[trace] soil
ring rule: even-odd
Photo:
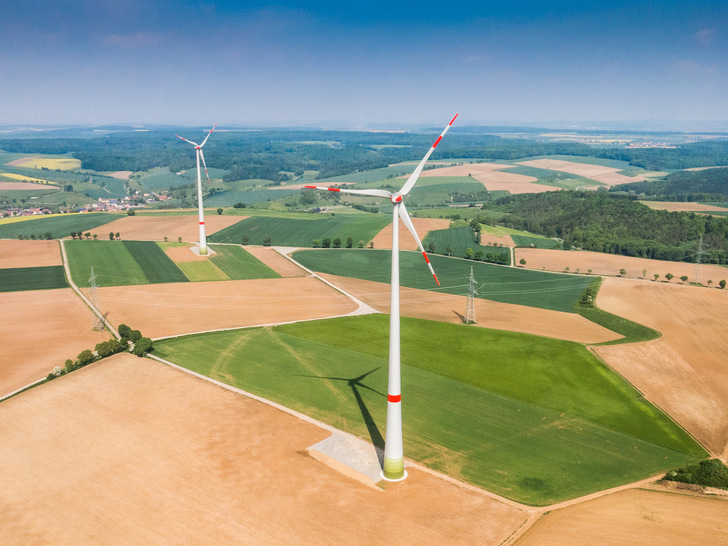
[[[43,184],[27,183],[23,182],[8,182],[0,181],[0,191],[23,190],[45,190],[57,188],[56,186],[47,185]]]
[[[522,162],[518,164],[544,169],[560,171],[595,180],[608,185],[615,185],[646,180],[645,176],[637,176],[631,177],[619,174],[620,169],[591,164],[587,164],[569,161],[552,159],[542,159]]]
[[[128,180],[129,178],[133,173],[132,171],[118,171],[107,174],[111,177],[118,179],[124,180]]]
[[[59,244],[56,240],[0,240],[0,269],[9,268],[37,267],[54,266],[63,265]]]
[[[274,249],[269,247],[251,246],[245,246],[245,250],[268,266],[280,275],[285,278],[307,276],[308,273],[292,262],[280,254]]]
[[[656,329],[663,335],[660,339],[643,343],[598,347],[593,349],[611,367],[621,374],[714,453],[725,459],[728,455],[728,339],[725,335],[725,326],[728,322],[728,293],[722,290],[634,280],[606,279],[598,295],[597,304],[600,308]]]
[[[123,323],[141,331],[147,337],[158,338],[195,332],[321,318],[348,314],[359,307],[348,298],[313,277],[293,278],[142,285],[129,287],[105,287],[97,289],[99,306],[103,313],[109,312],[108,319],[116,326]]]
[[[110,339],[110,333],[93,331],[93,315],[72,290],[64,289],[0,293],[0,395],[8,394],[48,375],[55,366],[63,366],[67,358],[75,359],[82,350],[94,348],[96,344]]]
[[[675,211],[682,212],[702,211],[707,213],[712,212],[724,212],[728,211],[727,208],[693,202],[661,202],[639,201],[650,208],[657,210],[666,210],[671,212]]]
[[[28,157],[20,158],[6,163],[7,166],[20,166],[25,163],[29,161],[38,158],[35,156],[30,156]]]
[[[165,249],[166,255],[176,263],[182,263],[207,260],[212,254],[204,255],[201,256],[193,251],[194,246],[190,245],[191,246],[172,246]]]
[[[425,238],[429,231],[447,229],[450,224],[450,220],[446,219],[422,218],[412,218],[412,222],[421,241]],[[399,245],[401,250],[418,250],[419,248],[415,240],[403,222],[399,220]],[[373,239],[375,249],[392,249],[392,222],[380,231]]]
[[[0,404],[0,491],[0,542],[7,544],[128,544],[307,544],[314,543],[347,544],[397,543],[426,544],[500,544],[527,520],[528,511],[494,499],[483,492],[465,488],[412,467],[406,480],[376,489],[344,475],[306,454],[307,448],[329,436],[329,432],[286,413],[154,361],[125,354],[106,359]]]
[[[575,314],[476,299],[475,304],[477,327],[526,333],[548,337],[585,343],[597,343],[618,339],[620,336]],[[462,324],[466,310],[467,297],[401,287],[400,292],[400,314],[404,316]],[[389,313],[390,288],[388,284],[329,275],[320,276],[383,313]]]
[[[534,177],[501,171],[504,169],[513,168],[513,165],[490,163],[477,163],[433,169],[422,172],[421,177],[434,177],[457,176],[466,177],[470,176],[484,185],[488,191],[507,190],[512,194],[531,193],[537,193],[560,190],[558,188],[534,183],[539,179]]]
[[[183,241],[199,241],[199,227],[197,215],[181,216],[145,216],[137,215],[124,217],[89,231],[93,234],[97,234],[100,239],[107,239],[110,232],[119,233],[121,240],[163,241],[166,236],[170,242],[176,242],[180,236]],[[208,236],[243,220],[247,216],[235,216],[219,215],[212,213],[205,213],[205,228]]]
[[[515,249],[516,264],[523,258],[527,262],[525,267],[529,269],[543,269],[551,271],[564,271],[567,266],[573,274],[578,271],[585,275],[591,269],[593,275],[618,276],[621,268],[626,269],[626,277],[635,278],[642,278],[643,270],[647,270],[644,278],[654,281],[654,274],[660,274],[659,281],[664,280],[666,274],[670,273],[675,276],[671,283],[679,283],[679,277],[684,275],[688,276],[688,282],[694,282],[699,274],[696,264],[684,262],[673,262],[615,255],[595,252],[521,248]],[[716,286],[721,279],[728,279],[728,269],[718,265],[701,264],[699,271],[700,282],[707,285],[709,279],[713,281],[712,286]]]
[[[646,545],[723,544],[728,543],[728,500],[697,497],[665,492],[634,489],[615,493],[547,513],[516,542],[517,546],[560,544],[642,544]]]

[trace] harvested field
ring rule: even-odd
[[[526,260],[526,268],[551,271],[564,271],[565,267],[569,267],[571,272],[587,273],[590,268],[593,275],[617,276],[623,267],[626,271],[626,277],[641,278],[643,270],[647,270],[644,278],[654,280],[654,274],[660,274],[659,280],[663,280],[666,274],[670,273],[676,277],[671,283],[677,283],[680,276],[687,275],[689,282],[694,282],[696,278],[696,264],[684,262],[673,262],[615,255],[588,251],[574,251],[543,249],[517,248],[515,252],[516,264],[522,259]],[[721,279],[728,279],[728,269],[719,265],[701,264],[700,269],[700,282],[706,284],[709,279],[716,285]]]
[[[348,298],[313,277],[284,279],[268,279],[244,281],[224,281],[204,283],[176,283],[127,287],[105,287],[97,290],[100,308],[104,312],[110,311],[109,320],[116,325],[124,323],[142,331],[145,336],[156,338],[203,331],[328,317],[347,314],[357,309],[357,305]]]
[[[27,162],[37,159],[35,156],[29,156],[31,157],[20,158],[9,162],[4,164],[10,166],[20,166]]]
[[[2,351],[0,362],[0,395],[12,392],[46,376],[56,366],[62,366],[67,358],[74,359],[82,350],[93,349],[95,345],[110,338],[108,332],[92,332],[93,314],[70,288],[53,290],[0,293],[0,344]]]
[[[597,354],[685,428],[715,454],[725,458],[728,453],[728,339],[725,335],[725,326],[728,322],[728,291],[632,280],[606,279],[597,297],[597,305],[607,311],[651,327],[663,333],[660,339],[643,343],[598,347],[594,349]]]
[[[506,172],[502,172],[503,169],[513,168],[513,165],[490,163],[477,163],[433,169],[422,172],[421,177],[434,177],[455,176],[466,177],[470,175],[484,185],[488,191],[506,190],[512,194],[533,193],[539,193],[547,191],[556,191],[561,188],[537,184],[537,178],[530,176]]]
[[[210,254],[201,256],[191,250],[196,247],[192,245],[181,246],[171,245],[164,248],[166,255],[176,263],[182,263],[200,261],[204,261],[209,259]]]
[[[0,404],[0,442],[2,506],[0,513],[0,542],[49,544],[108,543],[302,544],[313,543],[364,544],[391,542],[426,544],[500,544],[528,518],[527,510],[495,500],[482,492],[456,485],[413,467],[406,482],[385,485],[385,491],[365,485],[304,454],[306,449],[329,436],[330,432],[254,400],[222,389],[157,362],[125,354],[114,356]],[[28,434],[29,429],[43,434]]]
[[[642,544],[646,545],[723,544],[728,543],[728,499],[697,497],[658,491],[634,489],[619,492],[550,512],[544,516],[517,541],[518,546],[560,544]]]
[[[287,278],[307,276],[308,273],[270,247],[252,246],[246,246],[245,250],[283,277]]]
[[[108,176],[118,179],[124,180],[128,180],[129,178],[133,173],[132,171],[115,171],[117,172],[108,173]]]
[[[413,224],[422,242],[430,231],[436,230],[447,229],[450,224],[450,219],[418,218],[412,218]],[[375,249],[392,249],[392,224],[390,223],[379,232],[373,239]],[[400,219],[399,228],[399,239],[400,249],[405,250],[418,250],[417,243],[403,222]]]
[[[595,180],[608,185],[615,185],[646,180],[647,178],[643,176],[637,176],[631,177],[619,174],[620,169],[592,164],[587,164],[569,161],[553,159],[540,159],[518,163],[521,165],[550,170],[560,171]]]
[[[19,159],[11,162],[8,165],[39,169],[46,168],[52,170],[75,170],[81,168],[81,161],[73,158],[34,157],[36,156]]]
[[[586,343],[597,343],[618,339],[620,336],[576,314],[477,299],[475,303],[477,323],[478,327],[525,333],[565,340]],[[400,313],[405,316],[460,324],[464,318],[467,297],[402,287],[400,287]],[[387,284],[330,275],[321,276],[384,314],[389,312],[389,304],[390,290]]]
[[[659,210],[665,210],[671,212],[698,212],[698,211],[707,213],[714,212],[726,212],[728,209],[721,207],[693,202],[663,202],[641,201],[640,202],[652,209]]]
[[[93,234],[97,234],[99,238],[107,239],[110,232],[119,232],[122,240],[163,241],[165,236],[171,241],[176,241],[179,236],[184,241],[199,241],[199,228],[197,216],[127,216],[98,228],[89,231]],[[245,216],[231,216],[208,214],[205,218],[206,235],[208,236],[234,224],[246,218]]]
[[[22,240],[0,240],[0,268],[44,267],[49,266],[63,265],[59,245],[57,241],[53,240]]]
[[[41,184],[21,182],[10,182],[0,181],[0,191],[23,190],[49,190],[49,185],[45,184]]]

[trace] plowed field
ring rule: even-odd
[[[50,240],[23,241],[19,240],[0,240],[0,269],[10,268],[39,267],[62,265],[62,260],[58,241]]]
[[[450,220],[445,219],[423,218],[412,218],[412,222],[420,238],[421,242],[431,230],[436,230],[447,229],[450,224]],[[373,238],[374,248],[381,249],[392,249],[392,224],[390,223]],[[407,228],[400,219],[399,226],[399,247],[403,250],[418,250],[418,245]]]
[[[66,359],[74,359],[82,350],[93,349],[96,344],[111,338],[107,332],[92,332],[93,316],[91,312],[71,289],[0,293],[0,394],[7,394],[46,376],[56,366],[63,366]]]
[[[0,542],[7,544],[79,544],[83,543],[198,544],[366,544],[391,542],[417,544],[500,544],[528,518],[526,511],[412,468],[406,482],[386,485],[384,490],[367,486],[306,455],[306,449],[329,436],[328,431],[256,401],[225,390],[156,362],[121,354],[51,382],[0,405],[0,489],[3,493],[0,514]]]
[[[607,311],[651,327],[662,333],[662,338],[650,342],[612,346],[596,347],[595,352],[605,360],[607,364],[621,374],[717,455],[728,456],[728,340],[724,329],[728,323],[728,293],[722,290],[619,279],[606,279],[597,298],[597,305]]]
[[[123,323],[140,330],[146,336],[153,338],[203,331],[318,318],[347,314],[357,309],[357,305],[348,298],[313,277],[253,280],[247,281],[223,281],[207,283],[176,283],[127,287],[105,287],[97,290],[100,309],[104,312],[110,311],[109,320],[116,325]]]
[[[483,184],[488,191],[507,190],[512,194],[531,193],[536,193],[559,190],[560,188],[537,184],[537,178],[530,176],[507,172],[503,172],[503,169],[513,168],[513,165],[490,163],[476,163],[435,169],[424,171],[420,176],[427,177],[459,176],[464,177],[471,176]]]

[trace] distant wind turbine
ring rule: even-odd
[[[360,195],[365,195],[388,198],[393,205],[392,249],[390,316],[390,327],[387,416],[385,438],[385,449],[382,476],[387,481],[399,481],[405,479],[407,474],[404,468],[401,405],[400,338],[399,257],[399,221],[400,217],[413,236],[438,286],[439,282],[403,202],[403,198],[408,194],[415,184],[430,156],[458,116],[457,113],[433,144],[399,192],[392,193],[382,189],[367,189],[357,190],[312,186],[305,186],[305,188],[325,190]]]
[[[210,136],[213,132],[217,125],[216,123],[200,145],[176,134],[178,138],[195,146],[196,153],[197,173],[198,204],[199,216],[199,255],[207,255],[208,251],[206,241],[205,223],[204,218],[202,192],[200,161],[201,158],[203,164],[208,182],[210,181],[202,149]]]

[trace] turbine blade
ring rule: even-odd
[[[205,144],[207,140],[217,126],[217,123],[216,123],[205,138],[200,146],[201,149]]]
[[[198,144],[178,135],[174,135],[176,136],[184,141],[189,143],[195,146],[198,146]]]
[[[409,230],[414,238],[430,270],[438,286],[440,285],[439,281],[430,262],[430,261],[416,232],[414,226],[408,213],[406,209],[403,204],[400,204],[399,209],[399,215],[405,225]]]
[[[202,151],[202,146],[200,146],[199,151],[198,149],[203,164],[207,179],[207,180],[209,184],[210,180],[208,172],[205,161],[203,152]]]
[[[308,189],[312,189],[325,190],[344,193],[362,195],[367,195],[387,198],[391,199],[392,194],[386,190],[376,189],[372,189],[354,190],[342,188],[324,187],[306,185],[304,188]]]
[[[400,191],[401,195],[405,195],[412,189],[420,175],[423,168],[432,153],[440,142],[455,120],[458,116],[457,112],[450,122],[433,144],[415,170],[410,176]]]

